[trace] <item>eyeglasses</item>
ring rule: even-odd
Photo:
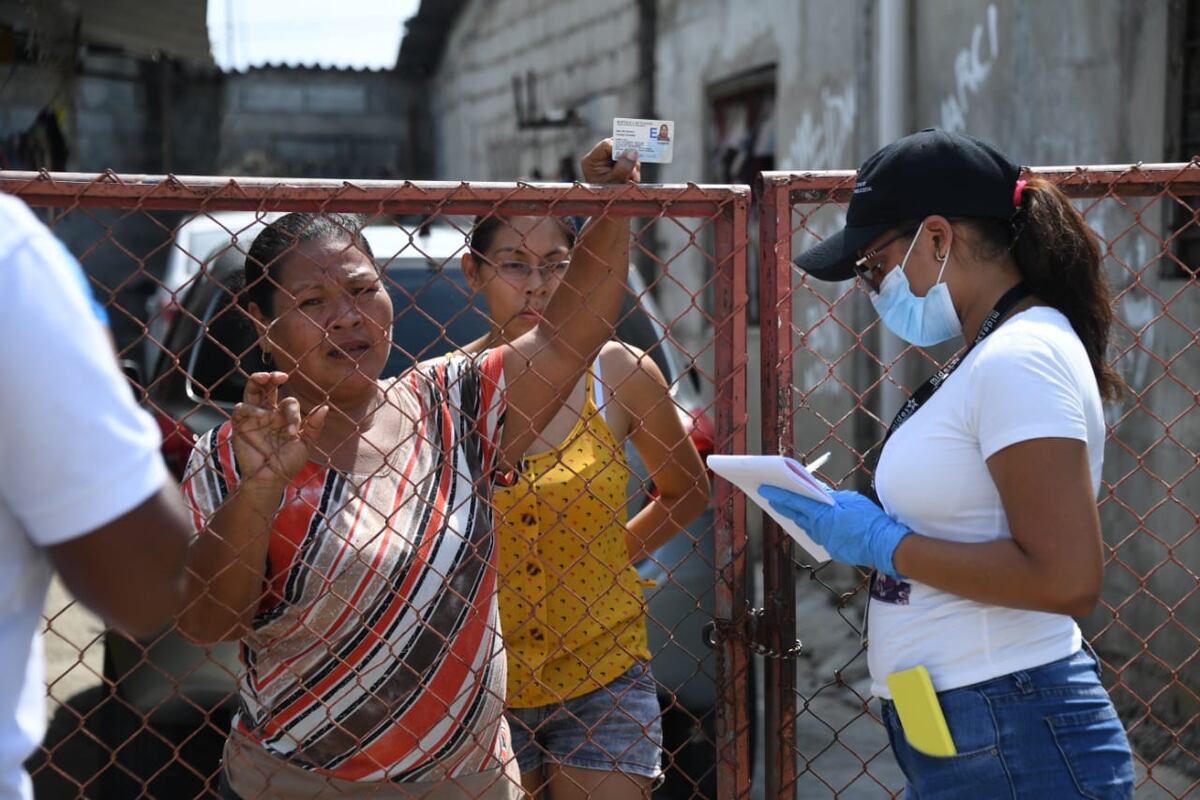
[[[869,263],[876,259],[883,250],[899,239],[913,235],[920,228],[919,224],[907,226],[875,247],[865,253],[853,263],[854,271],[859,278],[869,281],[881,269],[880,265]]]
[[[527,280],[537,270],[545,280],[561,277],[570,265],[569,260],[565,260],[541,264],[533,264],[520,261],[511,260],[493,263],[493,265],[500,276],[509,282],[521,282]]]

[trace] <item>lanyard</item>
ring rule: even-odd
[[[921,385],[902,406],[891,423],[880,449],[880,454],[895,431],[913,416],[945,382],[958,367],[966,356],[984,339],[994,331],[1002,319],[1020,302],[1033,293],[1028,285],[1022,282],[1013,287],[1003,295],[983,322],[974,340],[968,348],[955,356]]]
[[[968,348],[955,356],[921,385],[902,406],[894,418],[880,447],[879,458],[892,435],[922,407],[958,367],[971,350],[996,329],[1003,318],[1019,303],[1033,293],[1030,287],[1022,282],[1008,290],[997,302],[982,324],[976,337]],[[882,598],[887,599],[887,595],[906,596],[911,589],[907,581],[894,581],[886,578],[881,586],[879,573],[872,573],[867,600],[864,606],[861,640],[865,646],[869,621],[870,600],[879,592]],[[879,501],[872,477],[872,492]],[[879,471],[877,458],[875,475]]]

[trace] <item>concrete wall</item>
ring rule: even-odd
[[[183,70],[170,62],[149,62],[130,56],[83,49],[78,60],[48,59],[46,63],[18,64],[5,88],[5,102],[0,105],[0,137],[27,130],[43,107],[58,104],[67,110],[63,131],[70,152],[65,167],[69,171],[92,172],[156,173],[168,170],[164,158],[175,152],[174,170],[212,172],[215,153],[215,116],[210,110],[206,125],[194,130],[195,118],[203,118],[198,87],[190,103],[178,86],[166,84],[174,93],[175,105],[163,107],[163,80],[184,79]],[[146,274],[160,274],[165,261],[167,233],[181,216],[174,212],[134,214],[119,210],[93,209],[89,212],[73,211],[60,217],[54,231],[82,261],[100,301],[117,305],[109,316],[118,343],[125,348],[139,336],[146,298],[153,287]],[[183,126],[174,147],[164,143],[163,126]],[[38,162],[13,165],[21,169],[51,167]]]
[[[1108,163],[1161,160],[1166,136],[1163,128],[1168,0],[1067,0],[1055,3],[924,0],[914,3],[914,128],[936,125],[990,138],[1024,164]]]
[[[774,71],[775,102],[770,134],[777,169],[822,169],[853,168],[862,154],[873,150],[870,59],[871,2],[798,2],[773,0],[750,4],[713,0],[673,0],[659,4],[659,28],[655,71],[660,115],[676,120],[675,162],[663,170],[663,181],[717,180],[712,157],[717,145],[712,101],[742,76]],[[846,397],[827,376],[823,363],[799,353],[794,366],[808,387],[821,386],[803,414],[820,412],[835,420],[847,412]],[[797,323],[812,331],[808,346],[832,359],[850,345],[846,333],[833,322],[822,322],[827,312],[823,304],[799,302]],[[712,350],[701,345],[710,335],[703,314],[694,308],[685,291],[663,292],[662,300],[667,316],[677,320],[675,333],[706,357]],[[694,256],[672,264],[672,271],[686,286],[696,287],[708,280],[711,266]],[[759,407],[761,382],[756,351],[750,360],[749,408]],[[808,225],[816,232],[832,231],[842,216],[832,210],[816,215]],[[846,322],[856,326],[867,306],[853,296],[842,306]],[[752,411],[748,420],[750,447],[757,450],[760,436],[760,416]],[[751,233],[750,270],[757,273],[757,229]],[[666,229],[667,248],[679,244],[679,232]],[[844,452],[836,460],[848,470],[853,465]],[[845,293],[844,288],[830,288],[828,297]],[[816,445],[818,440],[810,436],[803,449]],[[757,274],[751,275],[751,294],[755,293]],[[805,420],[796,418],[797,429],[805,430]],[[820,409],[825,395],[833,406]],[[757,328],[750,343],[757,346]]]
[[[634,0],[474,0],[463,10],[450,33],[439,71],[431,82],[430,99],[436,122],[437,175],[443,179],[507,180],[539,174],[548,180],[558,179],[563,158],[573,161],[598,138],[611,134],[612,118],[639,114],[638,10]],[[562,127],[518,127],[512,80],[531,72],[536,79],[535,117],[548,117],[574,110],[580,122]]]
[[[66,167],[73,170],[94,171],[110,168],[120,171],[143,171],[158,160],[159,148],[147,153],[145,138],[148,125],[149,101],[140,63],[129,57],[86,53],[78,70],[47,64],[22,63],[11,66],[12,76],[6,83],[4,101],[0,106],[0,136],[22,133],[31,126],[42,109],[55,103],[67,109],[64,131],[71,152]],[[42,167],[49,164],[18,164],[19,168]]]
[[[312,177],[351,177],[374,178],[427,177],[426,160],[409,145],[416,108],[414,89],[391,72],[339,71],[298,68],[262,68],[226,76],[220,126],[221,146],[218,164],[233,173],[249,161],[266,162],[263,168],[272,173]]]

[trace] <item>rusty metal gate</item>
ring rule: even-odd
[[[423,281],[402,286],[411,325],[428,330],[419,350],[398,354],[412,362],[458,346],[450,332],[462,314],[427,312],[472,235],[472,216],[633,217],[633,258],[643,274],[624,320],[661,367],[701,449],[745,453],[748,417],[761,413],[763,451],[810,456],[832,452],[826,476],[847,485],[862,485],[891,410],[949,352],[902,347],[883,334],[863,293],[855,285],[818,286],[792,268],[791,254],[841,225],[854,173],[764,173],[758,210],[760,363],[748,363],[752,330],[747,325],[748,187],[623,187],[193,178],[0,172],[0,190],[18,195],[38,210],[88,269],[141,397],[164,432],[164,457],[181,475],[196,435],[228,418],[232,404],[219,387],[253,368],[246,346],[230,346],[233,289],[224,284],[262,225],[284,212],[366,214],[383,234],[374,256],[383,269],[419,266]],[[1136,748],[1139,796],[1185,798],[1200,785],[1200,686],[1194,678],[1200,633],[1200,475],[1198,471],[1200,368],[1197,357],[1200,163],[1122,168],[1035,169],[1070,194],[1101,239],[1118,314],[1112,361],[1131,388],[1124,400],[1106,408],[1109,436],[1101,504],[1108,559],[1103,603],[1083,626],[1105,664],[1105,679]],[[710,511],[680,536],[675,551],[641,567],[660,584],[647,596],[648,624],[663,721],[677,730],[664,749],[665,797],[874,797],[898,795],[903,782],[866,689],[866,667],[858,634],[865,584],[860,571],[836,566],[810,569],[773,524],[762,525],[762,611],[752,615],[756,513],[723,481],[714,481]],[[142,642],[107,631],[62,593],[54,595],[45,613],[51,734],[30,767],[39,788],[72,796],[203,796],[215,786],[214,742],[224,739],[240,666],[228,646],[187,649],[170,630]],[[747,409],[747,374],[760,376],[762,409]],[[752,649],[785,653],[796,637],[805,645],[793,658],[754,658]],[[652,491],[644,471],[635,478],[634,496]],[[762,787],[753,786],[754,749],[761,758]],[[470,294],[460,282],[451,288],[465,308]],[[708,588],[693,583],[697,565],[707,574]],[[196,354],[205,348],[225,357],[210,363]],[[752,749],[756,715],[764,732]],[[753,692],[756,661],[765,681]],[[712,632],[716,654],[701,641]]]
[[[1200,434],[1200,281],[1200,163],[1185,164],[1033,169],[1072,196],[1099,239],[1117,310],[1111,361],[1130,387],[1124,401],[1107,406],[1108,438],[1100,514],[1106,543],[1106,572],[1102,603],[1082,626],[1104,662],[1104,679],[1134,744],[1139,797],[1186,797],[1200,785],[1200,685],[1196,660],[1200,636],[1200,467],[1197,457]],[[902,398],[953,351],[924,352],[885,335],[861,289],[852,282],[830,286],[807,280],[791,263],[791,256],[842,226],[854,172],[763,173],[759,213],[761,350],[763,451],[811,458],[829,450],[833,455],[824,474],[847,487],[866,487],[879,442]],[[766,523],[763,542],[764,603],[788,639],[793,629],[806,647],[793,661],[767,660],[765,667],[765,795],[769,797],[878,797],[898,794],[904,786],[867,689],[865,656],[859,635],[866,585],[862,572],[833,565],[812,569],[775,524]]]
[[[80,259],[107,314],[141,402],[162,427],[166,462],[182,477],[194,442],[229,418],[247,373],[263,369],[246,327],[236,278],[259,231],[286,212],[305,212],[348,227],[349,214],[365,215],[363,235],[394,299],[392,358],[401,367],[454,350],[488,326],[487,314],[457,271],[478,224],[492,218],[517,232],[522,246],[537,224],[516,226],[514,219],[632,218],[631,291],[615,335],[644,352],[666,379],[667,404],[700,451],[745,452],[747,187],[532,185],[195,178],[0,172],[0,189],[26,200]],[[147,639],[132,639],[102,626],[59,590],[45,611],[51,733],[29,766],[39,791],[51,796],[202,797],[215,791],[220,748],[238,701],[239,662],[233,642],[197,648],[169,629]],[[714,617],[729,619],[746,606],[744,500],[719,483],[693,523],[637,567],[645,593],[649,649],[664,731],[665,790],[679,797],[744,795],[748,784],[747,659],[742,645],[719,633],[716,653],[704,641],[706,623]],[[637,449],[625,448],[634,476],[628,493],[634,509],[659,495],[647,468],[637,465]],[[547,264],[489,263],[498,274],[546,275]],[[700,337],[675,334],[684,319]],[[619,379],[608,376],[604,390],[620,392]]]

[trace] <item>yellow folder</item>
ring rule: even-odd
[[[957,752],[926,667],[920,666],[892,673],[887,678],[887,683],[907,741],[914,749],[931,756],[952,756]]]

